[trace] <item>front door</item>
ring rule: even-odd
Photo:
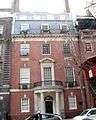
[[[45,109],[46,113],[53,113],[53,101],[45,101]]]

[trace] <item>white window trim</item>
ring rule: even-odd
[[[22,105],[22,99],[23,99],[25,98],[21,98],[21,112],[30,112],[30,106],[29,97],[28,100],[28,110],[23,110]]]
[[[49,24],[41,24],[41,30],[43,30],[43,26],[47,26],[49,31]]]
[[[69,110],[77,109],[77,103],[76,96],[74,96],[75,107],[74,105],[74,107],[70,107],[70,105],[69,106]],[[70,104],[69,101],[70,103],[69,99],[70,97],[74,97],[72,96],[68,96],[68,103]]]
[[[4,26],[2,25],[0,25],[0,34],[4,34],[3,33]]]
[[[41,63],[41,80],[44,81],[44,69],[42,68],[47,67],[51,67],[52,73],[52,81],[56,80],[55,79],[54,70],[54,63]],[[53,83],[54,83],[54,82],[53,81]]]
[[[42,48],[41,46],[42,50],[42,55],[51,55],[51,44],[49,42],[48,44],[50,45],[50,54],[43,54],[43,46],[44,44],[42,44]],[[46,44],[47,44],[46,42],[45,45]]]
[[[22,80],[21,80],[21,76],[20,76],[20,83],[23,84],[24,83],[24,84],[30,83],[30,75],[29,75],[29,80],[26,82],[25,83],[24,82],[22,82]],[[28,69],[30,71],[30,68],[20,68],[20,74],[22,69]],[[29,74],[30,74],[30,73]]]

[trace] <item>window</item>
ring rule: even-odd
[[[20,83],[30,83],[30,68],[20,68]]]
[[[60,27],[61,33],[67,32],[68,30],[68,25],[66,24],[60,24]]]
[[[49,25],[47,24],[42,24],[41,26],[41,30],[44,32],[48,32],[49,30]]]
[[[51,85],[52,83],[52,72],[51,67],[46,67],[42,68],[44,69],[44,84],[47,85]]]
[[[21,24],[21,31],[24,31],[29,30],[29,24]]]
[[[44,67],[44,80],[48,81],[51,80],[52,80],[52,72],[51,74],[52,70],[51,72],[51,67]]]
[[[2,45],[0,43],[0,57],[2,54]]]
[[[25,56],[27,56],[29,53],[29,49],[30,45],[28,44],[21,44],[20,49],[20,55]]]
[[[24,89],[28,89],[30,86],[29,82],[30,84],[30,68],[20,68],[20,88]]]
[[[69,110],[76,109],[77,109],[77,107],[76,96],[69,96],[68,98],[69,106]]]
[[[92,51],[92,47],[91,43],[86,43],[86,51]]]
[[[70,44],[68,42],[67,44],[63,44],[63,49],[64,55],[65,57],[69,57],[71,54],[70,48]]]
[[[94,76],[93,75],[92,70],[89,70],[89,76],[90,78]]]
[[[68,87],[72,87],[76,86],[76,83],[73,69],[72,67],[66,67],[66,82]]]
[[[21,101],[21,112],[29,112],[30,111],[29,108],[29,99],[27,98],[22,98]]]
[[[67,81],[72,82],[70,81],[74,81],[74,79],[73,68],[71,67],[66,67],[66,71]]]
[[[50,54],[50,44],[43,44],[43,54]]]
[[[3,32],[3,25],[0,25],[0,33],[2,36]]]

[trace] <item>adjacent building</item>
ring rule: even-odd
[[[10,91],[9,93],[10,80],[11,66],[10,68],[11,64],[11,53],[10,55],[11,51],[11,32],[12,22],[12,18],[3,17],[5,18],[0,18],[0,119],[2,116],[2,119],[6,120],[6,117],[8,117],[9,109],[9,97]]]
[[[84,79],[85,83],[86,95],[86,107],[88,108],[92,107],[96,107],[96,18],[91,16],[92,17],[88,16],[90,17],[86,16],[82,16],[84,17],[79,17],[77,18],[78,24],[76,27],[78,31],[79,35],[80,48],[81,54],[81,60],[82,62],[81,67],[83,71]]]

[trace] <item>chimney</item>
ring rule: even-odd
[[[69,1],[67,0],[65,0],[65,4],[66,12],[69,13],[70,13]]]
[[[19,12],[19,0],[13,0],[12,5],[12,13]]]

